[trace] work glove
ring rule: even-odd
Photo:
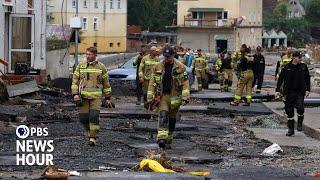
[[[182,100],[182,104],[180,105],[184,106],[188,104],[189,102],[189,100]]]
[[[103,105],[107,108],[115,108],[115,104],[111,101],[110,97],[105,97],[105,105]]]

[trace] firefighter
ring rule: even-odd
[[[223,77],[223,91],[228,92],[229,92],[232,86],[233,81],[232,64],[232,60],[230,52],[226,53],[226,57],[222,60],[222,64],[221,66]]]
[[[156,96],[160,96],[160,100],[157,106],[159,115],[158,120],[158,127],[157,142],[160,148],[170,148],[170,145],[173,139],[173,132],[175,129],[177,115],[180,105],[184,105],[189,103],[190,95],[190,88],[187,73],[184,65],[174,58],[175,51],[170,47],[165,47],[163,53],[165,60],[158,63],[155,66],[153,75],[149,83],[148,94],[148,103],[152,103],[154,98],[159,98]]]
[[[297,123],[297,130],[302,132],[302,125],[304,117],[304,97],[309,96],[310,88],[310,78],[309,71],[307,65],[301,62],[302,54],[298,51],[293,53],[292,61],[291,61],[281,70],[277,84],[276,92],[276,96],[280,96],[280,89],[282,85],[283,87],[285,110],[287,117],[288,133],[287,131],[286,136],[290,136],[294,135],[294,108],[298,109],[297,110],[297,114],[298,118]]]
[[[99,118],[101,103],[101,99],[103,95],[107,105],[113,104],[110,99],[111,93],[111,88],[109,82],[107,71],[106,67],[100,62],[96,59],[97,53],[96,47],[89,47],[86,51],[86,59],[79,63],[73,75],[72,86],[71,88],[74,100],[77,103],[81,102],[79,117],[80,122],[81,122],[87,131],[87,133],[89,140],[89,145],[93,146],[96,145],[96,142],[100,128],[99,123]]]
[[[198,84],[198,90],[201,91],[203,87],[204,88],[207,88],[207,74],[209,71],[208,61],[206,59],[202,54],[200,49],[197,50],[197,55],[195,59],[192,63],[192,65],[191,67],[197,78]]]
[[[240,70],[241,74],[237,84],[237,88],[234,101],[230,103],[230,104],[234,106],[238,106],[242,96],[243,90],[246,86],[246,100],[243,106],[250,106],[251,101],[252,97],[252,93],[253,73],[253,59],[252,55],[249,55],[250,51],[248,48],[241,50],[242,58],[241,56],[240,62],[238,65],[238,69]]]
[[[278,79],[282,69],[283,69],[285,65],[289,63],[292,59],[292,47],[288,47],[287,50],[287,51],[286,55],[282,56],[280,60],[277,63],[276,72],[275,76],[277,81],[277,79]]]
[[[236,75],[238,79],[239,80],[241,73],[241,72],[238,67],[239,62],[240,64],[240,60],[242,57],[242,53],[240,52],[243,52],[246,48],[247,50],[247,48],[246,44],[242,44],[241,49],[240,47],[240,51],[235,51],[232,56],[232,68]]]
[[[141,82],[140,84],[139,75],[139,69],[142,58],[147,54],[147,46],[145,45],[141,45],[140,53],[139,54],[133,61],[133,65],[136,66],[137,70],[136,68],[136,92],[137,100],[136,105],[141,105],[141,96],[143,95],[142,84]]]
[[[253,69],[254,75],[253,88],[256,84],[257,85],[256,92],[258,95],[259,93],[260,95],[263,82],[265,67],[265,59],[263,55],[261,53],[262,49],[259,45],[256,49],[256,54],[254,56],[254,65]]]
[[[154,46],[153,45],[150,49],[150,54],[143,57],[140,64],[139,69],[139,80],[141,84],[143,84],[144,103],[144,106],[147,110],[147,93],[148,89],[149,81],[152,75],[153,69],[155,64],[160,61],[158,57],[157,58],[158,52],[158,48]]]
[[[218,76],[219,83],[220,87],[220,91],[222,92],[224,91],[223,76],[223,71],[221,67],[222,67],[222,59],[224,59],[225,54],[224,50],[219,56],[220,56],[217,60],[215,64],[215,68],[217,72]]]

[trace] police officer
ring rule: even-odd
[[[262,49],[259,45],[256,49],[256,53],[255,53],[253,61],[254,61],[254,65],[253,69],[254,75],[253,88],[256,84],[257,86],[256,93],[259,94],[261,93],[261,90],[263,82],[265,67],[265,59],[263,55],[261,53]]]
[[[101,103],[101,99],[104,95],[107,104],[111,104],[110,98],[111,94],[111,88],[109,83],[107,70],[105,66],[100,62],[96,59],[97,53],[97,49],[94,47],[89,47],[86,51],[86,59],[79,63],[73,75],[73,79],[71,88],[74,99],[77,102],[82,101],[82,104],[80,108],[79,119],[87,131],[87,133],[89,140],[89,145],[94,146],[96,142],[100,128],[99,123],[99,118]]]
[[[297,51],[293,53],[292,60],[281,70],[277,84],[276,92],[276,96],[280,96],[280,89],[283,84],[284,101],[285,105],[285,111],[287,115],[288,132],[285,136],[290,136],[294,135],[294,108],[298,109],[297,110],[298,121],[297,128],[298,131],[302,131],[302,125],[304,117],[304,97],[308,97],[310,90],[310,78],[309,71],[307,65],[301,62],[301,58],[302,56],[300,52]]]
[[[208,61],[206,59],[202,54],[202,50],[200,49],[197,50],[197,55],[195,59],[192,63],[192,65],[191,67],[197,78],[198,84],[198,90],[201,91],[203,87],[206,88],[207,88],[207,74],[209,71]]]
[[[190,98],[190,90],[188,78],[186,70],[183,64],[173,57],[175,53],[172,47],[165,47],[163,53],[165,60],[160,62],[156,64],[154,69],[154,73],[149,83],[148,94],[148,102],[150,103],[158,92],[161,96],[160,101],[158,105],[159,114],[158,123],[158,127],[157,142],[160,148],[169,148],[173,138],[173,132],[175,129],[176,119],[177,115],[180,105],[184,105],[188,103]]]
[[[230,103],[230,105],[237,106],[238,106],[242,96],[243,90],[246,86],[246,102],[242,105],[245,106],[250,106],[250,105],[252,98],[252,94],[253,74],[253,58],[250,54],[249,56],[250,51],[247,47],[246,49],[241,49],[241,52],[242,56],[238,65],[238,68],[240,71],[241,72],[240,77],[237,84],[237,88],[234,101]]]
[[[139,76],[139,69],[142,58],[147,54],[147,46],[145,45],[141,45],[140,49],[140,53],[139,54],[133,61],[133,65],[136,66],[137,70],[136,68],[136,89],[137,103],[135,104],[140,105],[141,103],[141,97],[143,94],[142,83],[140,83]]]
[[[139,80],[141,84],[143,84],[144,103],[145,108],[147,108],[147,93],[148,89],[149,81],[152,75],[155,64],[160,61],[158,57],[157,58],[158,52],[157,53],[158,48],[154,46],[153,45],[150,49],[150,54],[143,57],[140,64],[139,69]]]

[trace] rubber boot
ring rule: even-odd
[[[302,131],[302,127],[304,116],[302,115],[303,116],[298,116],[297,129],[298,131]]]
[[[288,128],[288,133],[287,131],[286,136],[290,136],[294,135],[294,120],[291,120],[287,122]]]
[[[96,144],[96,138],[89,138],[89,145],[91,146],[95,146]]]

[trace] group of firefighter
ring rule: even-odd
[[[163,47],[152,46],[149,50],[149,55],[147,46],[142,45],[140,54],[134,59],[133,63],[137,68],[137,105],[141,105],[141,94],[143,94],[143,100],[144,108],[158,113],[158,123],[157,142],[160,148],[170,148],[173,138],[173,132],[174,132],[180,106],[188,104],[190,100],[190,86],[185,61],[181,62],[177,50],[168,45]],[[114,106],[110,98],[111,92],[106,66],[97,60],[97,48],[91,47],[86,50],[86,56],[85,60],[79,63],[73,74],[72,88],[73,99],[80,107],[79,119],[87,131],[87,136],[89,141],[89,145],[94,146],[96,142],[100,128],[99,121],[99,116],[102,101],[108,107]],[[246,94],[243,105],[249,107],[252,99],[252,89],[257,82],[256,93],[260,93],[263,81],[265,66],[265,60],[260,45],[256,49],[253,55],[250,49],[244,43],[239,50],[232,53],[224,51],[220,54],[218,59],[215,64],[215,68],[218,74],[221,91],[226,92],[231,90],[234,72],[238,78],[234,100],[229,105],[238,106],[241,101],[244,88],[246,88]],[[304,111],[303,102],[304,95],[308,95],[310,91],[310,78],[308,70],[305,65],[301,63],[301,56],[300,52],[296,52],[292,53],[292,49],[288,48],[287,54],[281,58],[277,65],[276,78],[278,81],[276,91],[278,96],[280,91],[285,99],[285,108],[288,118],[288,136],[292,136],[294,132],[293,128],[294,124],[293,118],[294,114],[293,108],[297,107],[298,117],[298,130],[301,131]],[[201,91],[203,87],[207,87],[207,74],[210,70],[208,64],[208,57],[203,55],[200,48],[198,49],[190,64],[193,74],[196,76],[198,84],[198,90]],[[182,58],[186,58],[185,52]]]

